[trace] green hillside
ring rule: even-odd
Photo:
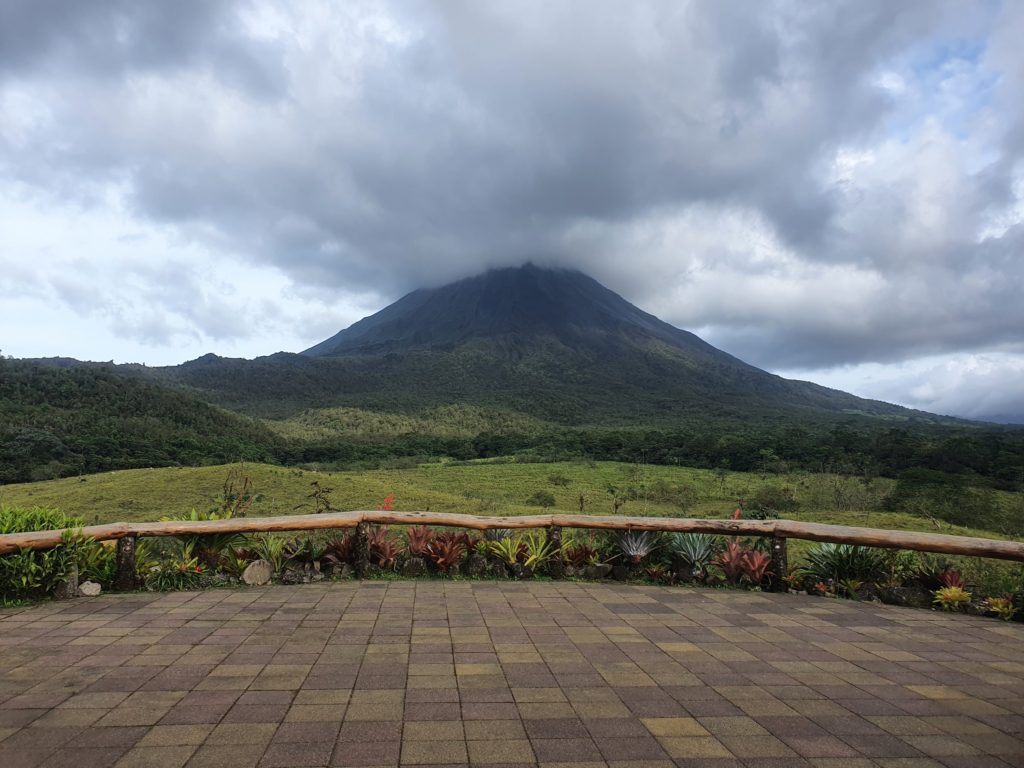
[[[432,463],[403,469],[338,472],[316,472],[259,464],[130,470],[43,482],[0,486],[0,504],[20,506],[54,506],[90,522],[149,520],[218,506],[228,473],[251,478],[256,499],[248,515],[262,516],[310,513],[316,510],[310,495],[312,481],[332,490],[329,498],[337,509],[376,509],[387,495],[394,495],[395,509],[440,511],[473,514],[531,514],[544,509],[529,501],[539,492],[550,493],[557,511],[578,513],[581,494],[585,513],[612,514],[615,497],[623,501],[619,514],[665,516],[727,517],[739,504],[750,513],[774,508],[777,514],[786,518],[865,526],[991,536],[1003,536],[998,521],[1009,516],[1024,520],[1024,498],[1021,494],[995,493],[991,517],[972,526],[953,525],[945,521],[882,508],[897,484],[880,478],[867,483],[838,475],[800,473],[762,476],[753,474],[604,462],[567,462],[547,464],[521,464],[477,461]]]

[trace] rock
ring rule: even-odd
[[[602,579],[607,577],[612,570],[612,566],[609,564],[597,564],[593,565],[588,565],[585,571],[585,574],[588,579]]]
[[[612,570],[612,576],[615,580],[622,581],[627,581],[631,575],[630,569],[626,566],[622,565],[616,565]]]
[[[349,579],[354,577],[354,569],[352,565],[347,563],[343,563],[341,568],[336,570],[336,575],[341,578]]]
[[[273,574],[273,566],[269,561],[263,560],[258,560],[249,564],[243,573],[242,580],[246,585],[253,586],[262,586],[270,583]]]
[[[410,557],[404,564],[402,570],[403,576],[410,577],[414,577],[422,575],[426,570],[426,564],[423,558],[419,557]]]
[[[78,593],[80,596],[87,597],[97,596],[101,594],[102,590],[101,584],[88,580],[79,585],[78,589]]]
[[[79,582],[79,574],[77,565],[72,565],[65,579],[58,583],[54,593],[54,598],[60,600],[71,599],[78,596]]]
[[[310,580],[308,575],[302,570],[290,568],[282,572],[280,579],[281,583],[288,584],[296,584],[309,583]]]
[[[465,565],[464,571],[467,576],[480,576],[487,570],[487,561],[485,557],[479,554],[474,553],[467,558]]]
[[[549,560],[546,566],[546,571],[551,578],[558,579],[565,577],[566,573],[566,566],[560,556],[556,556]]]

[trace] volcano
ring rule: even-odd
[[[550,420],[575,423],[660,422],[685,414],[727,414],[741,419],[792,410],[898,416],[916,412],[801,381],[787,380],[748,364],[638,308],[587,275],[577,271],[527,266],[497,269],[437,288],[417,290],[301,353],[303,358],[337,370],[337,400],[348,404],[381,407],[388,403],[435,405],[453,402],[509,407]]]

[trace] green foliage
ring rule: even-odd
[[[0,535],[45,530],[71,529],[63,536],[62,544],[49,550],[24,550],[0,556],[0,600],[7,601],[37,598],[50,595],[62,580],[66,578],[78,561],[81,543],[72,531],[82,526],[82,520],[72,518],[55,509],[40,507],[29,508],[1,507],[0,512]]]
[[[278,574],[282,572],[288,560],[287,556],[289,540],[276,535],[263,533],[250,537],[250,546],[257,559],[261,559],[270,563],[274,572]]]
[[[151,591],[163,591],[200,589],[209,585],[210,578],[194,551],[192,542],[181,542],[179,550],[166,560],[154,566],[146,576],[145,583],[146,588]]]
[[[816,546],[805,554],[806,563],[803,569],[804,573],[821,582],[842,582],[852,580],[875,583],[885,575],[886,560],[882,552],[877,549],[855,545],[824,543]]]
[[[110,366],[86,365],[64,368],[23,361],[6,360],[0,380],[0,483],[24,482],[134,467],[211,464],[243,459],[263,461],[277,457],[284,442],[264,426],[250,418],[222,410],[191,394],[141,380],[124,369],[113,370]]]
[[[788,513],[794,512],[800,508],[800,504],[792,487],[775,485],[762,485],[755,493],[751,501],[752,508],[758,512],[775,514]]]
[[[112,542],[96,542],[91,540],[82,542],[77,549],[77,561],[80,582],[88,580],[101,584],[105,588],[109,588],[114,582],[116,575],[116,545]],[[140,564],[137,551],[136,565]],[[143,563],[147,558],[143,557]]]
[[[970,525],[1013,533],[1024,530],[1024,520],[1012,518],[1001,509],[991,488],[975,485],[969,477],[953,475],[933,470],[917,468],[905,471],[900,476],[893,491],[885,500],[885,507],[892,510],[903,511],[923,517],[929,517],[960,525]]]

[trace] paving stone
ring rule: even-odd
[[[88,602],[33,606],[0,623],[0,767],[62,766],[235,767],[453,765],[637,768],[895,767],[908,768],[1024,765],[1024,674],[1018,663],[1024,628],[985,619],[799,596],[609,584],[546,583],[350,582],[331,584],[174,594],[102,595]]]

